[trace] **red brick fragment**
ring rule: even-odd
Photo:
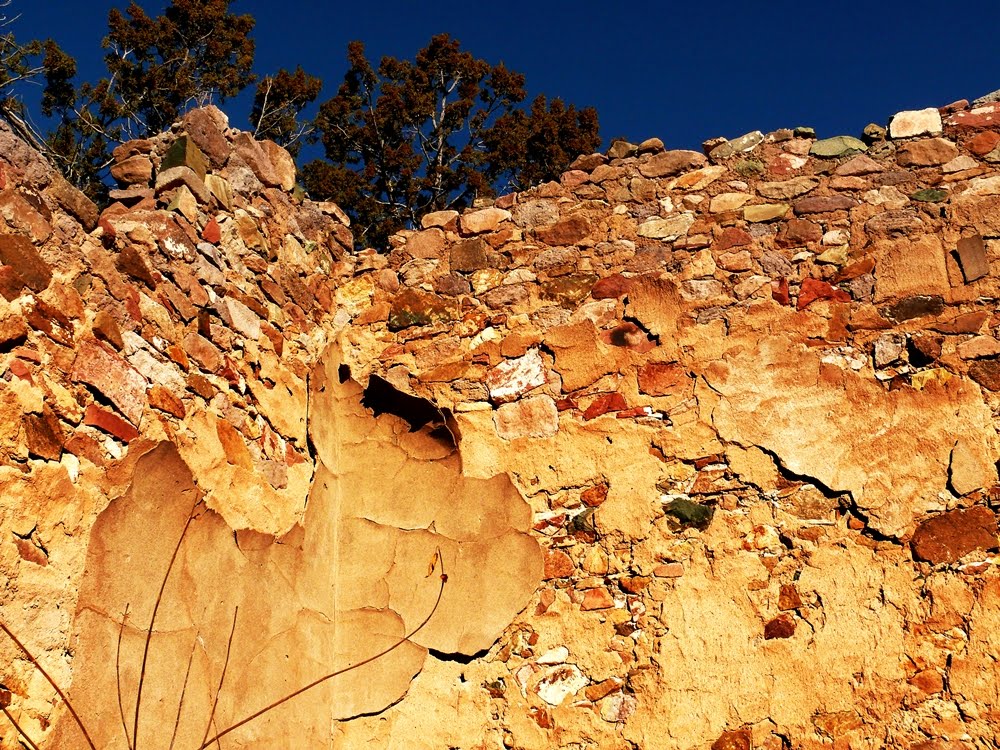
[[[214,245],[218,245],[221,241],[221,228],[214,216],[205,226],[202,231],[201,236],[205,241]]]
[[[828,300],[842,302],[851,302],[850,294],[827,283],[808,276],[802,283],[797,305],[797,310],[803,310],[816,300]]]
[[[978,156],[982,156],[991,152],[1000,144],[1000,133],[992,131],[983,131],[972,138],[965,143],[966,148],[972,153]]]
[[[95,404],[90,404],[85,412],[84,423],[97,428],[127,443],[140,436],[138,430],[115,414],[100,407]]]
[[[583,418],[588,421],[607,413],[620,411],[629,408],[624,398],[620,393],[615,392],[600,396],[592,402],[584,412]]]
[[[1000,125],[1000,103],[992,103],[969,110],[952,114],[945,120],[945,124],[962,128],[973,129],[979,129],[994,128]]]
[[[8,368],[9,372],[15,377],[33,383],[33,381],[30,368],[22,361],[17,358],[10,362]]]

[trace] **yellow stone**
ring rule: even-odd
[[[766,222],[781,218],[785,216],[789,209],[789,205],[784,203],[776,204],[762,204],[744,207],[744,220],[751,222]]]

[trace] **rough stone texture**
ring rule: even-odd
[[[919,526],[914,534],[911,542],[916,558],[936,564],[953,562],[977,549],[994,549],[999,545],[996,515],[989,509],[979,506],[966,511],[958,510],[948,512],[924,522]]]
[[[147,181],[118,192],[98,220],[69,191],[52,190],[53,171],[0,123],[0,217],[22,252],[0,261],[0,571],[0,615],[79,704],[105,748],[125,747],[114,690],[114,653],[125,603],[123,698],[131,703],[150,605],[191,506],[201,500],[165,592],[153,637],[141,733],[148,745],[172,732],[178,685],[198,634],[181,734],[200,742],[237,603],[240,611],[217,721],[234,721],[269,698],[394,644],[433,610],[426,627],[391,652],[226,737],[237,747],[310,747],[611,748],[938,748],[991,746],[1000,709],[997,532],[1000,389],[1000,276],[993,273],[1000,227],[996,110],[987,104],[949,106],[938,133],[865,130],[869,144],[845,137],[818,141],[808,128],[752,135],[712,158],[648,142],[578,159],[566,177],[463,215],[445,211],[394,237],[385,252],[354,252],[346,215],[336,206],[293,199],[283,153],[228,129],[218,109],[194,110],[169,134],[116,149],[118,163],[141,156],[156,164],[182,134],[205,154],[207,203],[183,195],[184,179],[155,193]],[[62,706],[9,640],[0,639],[10,711],[42,747],[81,747]],[[443,561],[448,577],[440,609],[432,609]],[[0,721],[0,745],[18,747],[14,729]],[[42,270],[34,289],[13,264]]]

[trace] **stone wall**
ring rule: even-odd
[[[172,133],[119,148],[113,174],[124,184],[102,215],[8,133],[2,133],[4,235],[0,235],[0,406],[9,429],[0,434],[2,617],[85,702],[98,703],[91,664],[114,642],[92,638],[80,613],[108,608],[90,581],[109,559],[95,520],[121,517],[141,478],[164,465],[187,467],[196,495],[237,534],[240,551],[279,534],[301,565],[319,558],[335,570],[336,657],[365,657],[357,612],[390,611],[407,633],[431,603],[404,601],[430,561],[451,563],[444,604],[414,660],[373,677],[387,695],[355,708],[332,707],[325,723],[287,747],[630,748],[987,748],[999,745],[1000,572],[995,567],[1000,343],[996,333],[1000,241],[1000,104],[959,104],[896,115],[885,129],[819,140],[806,128],[707,142],[704,152],[666,150],[658,139],[580,157],[560,180],[464,213],[441,212],[393,238],[390,253],[354,252],[345,214],[295,194],[293,163],[281,149],[228,129],[217,109],[195,110]],[[39,738],[55,717],[54,746],[68,746],[65,714],[29,665],[6,643],[13,712]],[[307,508],[333,507],[332,556],[296,539],[313,528]],[[263,731],[231,738],[240,747],[277,746]],[[327,612],[298,592],[300,611]],[[206,648],[206,680],[219,655]],[[264,675],[288,677],[270,661]],[[179,465],[155,457],[176,450]]]

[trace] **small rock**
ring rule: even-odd
[[[664,513],[672,518],[685,528],[689,527],[704,530],[708,528],[714,516],[715,508],[682,498],[677,498],[664,505]]]
[[[546,371],[545,364],[538,349],[532,347],[521,357],[503,361],[489,371],[484,381],[489,390],[490,398],[496,403],[503,403],[515,400],[529,391],[546,383]]]
[[[575,571],[575,567],[570,557],[564,552],[560,550],[549,550],[546,554],[544,560],[544,568],[543,579],[548,580],[573,577]]]
[[[800,199],[793,204],[793,210],[797,215],[821,213],[825,213],[843,210],[848,210],[859,205],[857,201],[847,196],[841,195],[834,195],[830,196],[818,196]]]
[[[77,357],[74,362],[71,376],[74,381],[87,383],[95,388],[115,405],[134,426],[139,424],[145,404],[146,382],[145,378],[115,352],[99,342],[91,340],[84,340],[77,345]]]
[[[454,272],[468,273],[489,268],[489,259],[488,255],[489,247],[483,239],[476,238],[458,242],[453,245],[450,252],[450,269]]]
[[[752,742],[751,733],[747,730],[726,731],[711,745],[711,750],[752,750]]]
[[[32,243],[25,236],[10,234],[0,234],[0,264],[9,266],[22,285],[26,285],[34,291],[40,292],[46,289],[51,281],[52,273],[50,266],[42,258]]]
[[[702,154],[694,151],[676,150],[669,150],[663,153],[655,155],[646,162],[640,165],[639,170],[644,177],[652,178],[672,176],[696,168],[704,166],[707,162],[707,158]]]
[[[580,606],[582,611],[589,611],[607,609],[614,607],[614,599],[610,592],[603,587],[589,589],[586,591]]]
[[[693,214],[685,212],[665,219],[658,218],[648,220],[638,227],[637,234],[643,237],[672,241],[686,234],[695,221]]]
[[[942,133],[942,121],[940,111],[936,108],[929,108],[921,110],[900,112],[893,116],[889,125],[889,136],[893,139],[899,139],[913,137],[926,134],[936,135]]]
[[[988,275],[990,271],[990,266],[985,250],[985,244],[981,235],[959,239],[957,245],[957,253],[962,272],[966,283],[970,283]]]
[[[849,136],[843,135],[816,141],[810,149],[809,154],[822,158],[836,158],[866,151],[868,147],[862,140]]]
[[[127,443],[139,436],[138,430],[115,414],[100,407],[95,404],[90,404],[85,412],[84,421],[86,425],[95,427]]]
[[[110,168],[111,175],[120,185],[147,185],[152,177],[153,164],[149,157],[144,155],[135,155],[114,164]]]
[[[954,562],[972,551],[980,549],[989,550],[998,547],[996,514],[984,506],[976,506],[967,510],[957,510],[946,512],[923,522],[918,526],[911,540],[911,546],[915,558],[934,564]]]
[[[462,215],[459,220],[459,226],[462,234],[472,235],[495,231],[503,221],[511,220],[511,212],[491,207],[476,211],[470,212]]]
[[[748,206],[743,209],[743,216],[746,221],[756,223],[769,222],[784,217],[787,213],[789,209],[789,205],[785,203],[777,204],[764,204]]]
[[[565,699],[583,689],[590,682],[575,665],[558,665],[549,669],[539,681],[536,687],[536,692],[541,699],[550,705],[555,706],[562,704]]]
[[[635,155],[638,149],[636,145],[623,140],[618,140],[613,143],[608,150],[607,155],[609,159],[620,159]]]
[[[795,584],[782,584],[779,595],[778,602],[778,609],[782,611],[794,610],[803,606],[803,602]]]
[[[591,231],[591,224],[584,216],[577,214],[563,219],[550,226],[535,229],[535,236],[544,243],[551,246],[562,246],[575,245],[587,237]]]
[[[616,693],[607,697],[600,702],[600,711],[602,719],[607,722],[616,723],[621,723],[626,721],[632,716],[636,709],[637,705],[637,700],[633,695],[622,693]]]
[[[570,652],[566,646],[559,646],[548,651],[537,658],[535,663],[542,665],[553,665],[565,663],[569,656]]]
[[[760,183],[757,187],[757,191],[761,196],[774,200],[788,200],[813,190],[820,183],[815,178],[801,176],[784,181]]]
[[[764,632],[764,640],[779,639],[786,639],[793,636],[796,628],[796,622],[794,616],[790,614],[784,613],[774,618],[765,625]]]
[[[627,277],[616,273],[601,279],[595,283],[590,292],[592,298],[596,300],[607,299],[615,299],[626,295],[635,282],[633,278]]]
[[[958,156],[958,147],[952,142],[942,138],[935,138],[916,141],[901,145],[897,150],[896,155],[897,163],[903,166],[938,166],[944,164]]]
[[[550,437],[558,431],[558,411],[551,397],[544,395],[538,395],[509,403],[501,404],[494,415],[497,433],[503,440],[513,440],[525,438],[533,438],[540,439]]]
[[[203,182],[208,171],[208,160],[191,138],[182,135],[173,142],[163,157],[159,167],[161,172],[177,167],[189,167]]]

